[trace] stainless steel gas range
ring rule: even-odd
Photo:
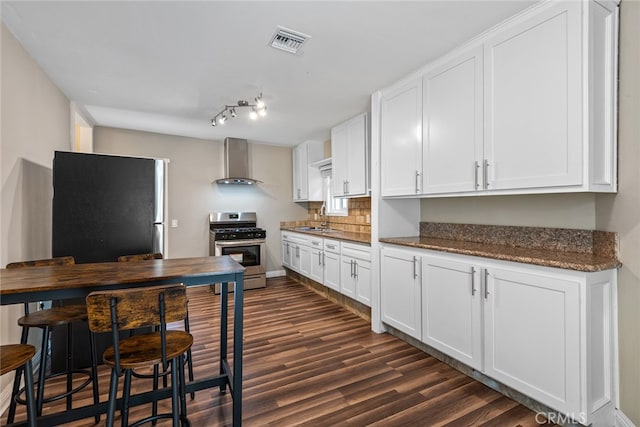
[[[211,256],[229,255],[245,267],[244,289],[266,288],[266,255],[265,248],[266,230],[257,227],[257,216],[255,212],[214,212],[209,215],[210,230],[209,251]],[[214,291],[219,294],[219,285],[215,285]]]

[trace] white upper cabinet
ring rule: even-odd
[[[582,127],[581,2],[556,2],[532,16],[521,19],[508,25],[485,42],[485,155],[487,162],[488,189],[506,189],[581,185],[583,160]]]
[[[306,141],[294,147],[292,153],[293,166],[292,170],[293,178],[293,201],[322,201],[322,182],[319,170],[308,165],[322,159],[324,155],[324,149],[322,141]]]
[[[427,194],[473,191],[481,188],[480,167],[483,157],[483,147],[482,106],[483,95],[482,46],[464,51],[428,72],[423,78],[423,192]]]
[[[381,196],[404,196],[420,194],[422,166],[422,79],[415,79],[384,92],[381,101]]]
[[[363,113],[333,128],[331,132],[332,162],[332,185],[333,195],[341,197],[347,196],[363,196],[368,194],[369,170],[369,138],[367,114]]]
[[[440,197],[445,195],[510,194],[573,192],[613,192],[617,191],[616,174],[617,37],[618,7],[616,1],[552,1],[540,3],[488,31],[481,36],[423,68],[396,85],[382,91],[380,103],[381,193],[383,197],[403,196]]]

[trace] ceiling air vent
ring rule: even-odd
[[[277,30],[272,38],[270,43],[272,47],[281,50],[294,54],[298,53],[303,44],[310,36],[279,26]]]

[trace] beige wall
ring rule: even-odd
[[[620,248],[619,257],[623,264],[619,274],[618,299],[619,321],[619,346],[621,409],[635,424],[640,426],[640,119],[640,2],[636,1],[623,0],[621,4],[619,98],[619,141],[618,148],[619,192],[614,195],[597,195],[596,200],[596,216],[598,229],[617,232],[620,239]]]
[[[279,221],[307,218],[306,206],[292,202],[292,164],[290,148],[253,144],[249,145],[249,160],[252,177],[264,182],[256,186],[231,185],[223,186],[213,183],[215,179],[224,177],[222,164],[223,146],[222,142],[103,127],[95,127],[94,132],[94,150],[98,153],[164,158],[170,159],[168,174],[168,221],[178,219],[178,228],[168,228],[168,257],[208,256],[208,213],[215,211],[257,211],[259,225],[267,230],[267,271],[281,270]]]
[[[54,150],[69,150],[69,119],[70,109],[68,100],[49,79],[6,28],[1,23],[1,79],[0,188],[0,265],[19,260],[51,257],[52,162]],[[22,307],[10,306],[0,308],[0,340],[2,344],[19,342],[20,333],[16,320],[22,313]],[[0,379],[1,401],[3,405],[8,399],[4,399],[12,376],[6,375]]]
[[[623,264],[619,276],[618,298],[619,322],[620,400],[622,410],[636,425],[640,425],[640,119],[640,1],[622,0],[621,7],[620,42],[619,149],[618,171],[619,191],[615,195],[575,194],[475,197],[421,200],[421,221],[508,225],[560,227],[566,228],[597,229],[617,232],[620,239],[620,249],[619,256]]]

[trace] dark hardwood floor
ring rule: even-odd
[[[245,301],[245,334],[243,424],[247,426],[346,426],[538,426],[535,413],[391,335],[373,333],[365,321],[291,280],[282,278],[269,280],[267,289],[247,291]],[[195,377],[219,370],[217,353],[219,298],[208,287],[188,288],[191,331],[195,338],[193,350]],[[197,393],[195,400],[188,400],[189,418],[193,426],[231,426],[231,397],[214,389]],[[100,372],[101,400],[107,400],[109,371],[101,365]],[[130,421],[149,414],[149,406],[132,408]],[[150,388],[150,380],[134,379],[134,391]],[[78,396],[79,404],[90,404],[91,390],[87,390]],[[95,425],[92,418],[69,424],[78,427]],[[24,419],[24,407],[19,407],[18,419]],[[52,389],[64,386],[61,379]],[[168,401],[160,406],[168,410]],[[58,408],[45,407],[45,411]],[[163,421],[157,425],[169,425]],[[6,423],[6,414],[1,421]]]

